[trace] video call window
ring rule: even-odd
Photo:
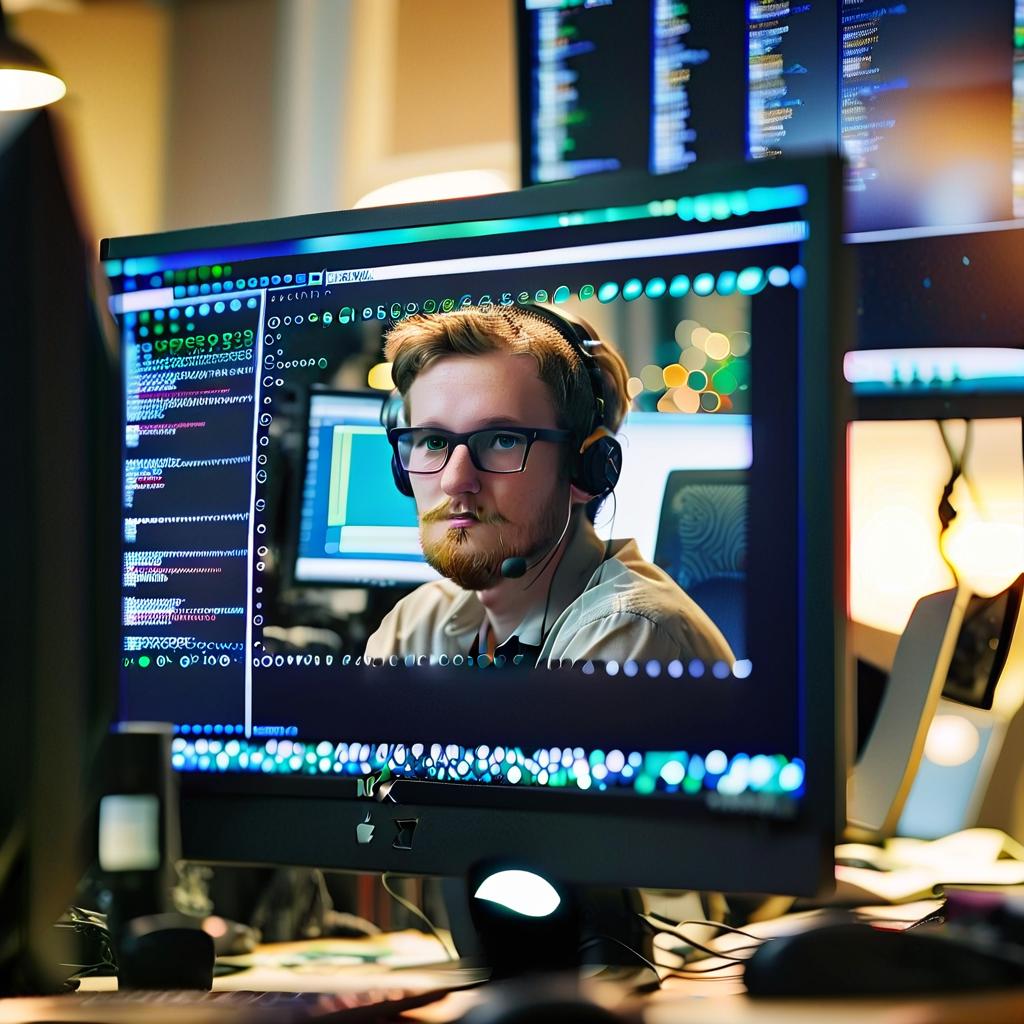
[[[750,427],[756,403],[788,403],[808,272],[803,262],[805,186],[794,184],[697,195],[665,196],[635,205],[391,229],[107,261],[124,353],[124,446],[122,719],[172,720],[176,727],[174,766],[184,771],[357,776],[383,770],[413,778],[634,793],[724,803],[760,800],[771,814],[791,815],[806,785],[794,668],[758,665],[758,639],[747,630],[748,475],[754,462],[785,465],[787,453],[759,447]],[[727,658],[577,663],[563,693],[610,707],[648,695],[614,742],[586,746],[572,733],[570,709],[531,718],[524,743],[512,713],[502,736],[502,710],[541,685],[542,673],[498,669],[483,653],[438,657],[413,650],[404,662],[429,685],[431,668],[456,668],[434,711],[412,724],[396,711],[392,736],[346,691],[370,638],[397,602],[437,575],[422,559],[415,503],[395,489],[380,409],[392,386],[381,346],[388,331],[414,315],[445,316],[466,308],[499,309],[540,302],[583,318],[622,355],[628,369],[621,480],[595,514],[599,538],[634,538],[641,554],[699,603],[727,640]],[[780,499],[750,512],[786,531],[796,519],[790,483],[780,477]],[[773,367],[760,399],[753,354],[759,344]],[[442,708],[459,701],[459,736]],[[744,725],[734,721],[736,701],[745,702]]]

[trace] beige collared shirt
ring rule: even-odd
[[[733,662],[733,655],[720,631],[698,605],[665,572],[642,557],[634,540],[600,541],[590,523],[583,520],[572,536],[554,578],[545,616],[545,600],[539,600],[514,632],[521,644],[542,648],[537,665],[569,661],[670,661],[674,659]],[[474,592],[464,590],[448,579],[426,583],[397,603],[367,643],[365,657],[467,655],[481,630],[486,610]]]

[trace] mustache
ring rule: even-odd
[[[510,521],[499,512],[479,508],[461,511],[457,513],[453,511],[453,504],[450,499],[446,499],[439,504],[420,515],[421,523],[444,522],[457,514],[471,517],[484,524],[497,525],[505,524]]]

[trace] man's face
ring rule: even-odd
[[[500,567],[503,560],[516,555],[532,560],[556,543],[569,515],[570,485],[565,476],[562,445],[539,440],[532,445],[522,473],[491,473],[475,468],[465,445],[456,446],[443,470],[435,474],[410,474],[420,522],[421,543],[427,560],[437,571],[469,590],[485,590],[501,582]],[[407,395],[411,427],[433,427],[460,433],[499,426],[558,429],[551,393],[538,376],[534,357],[498,352],[477,355],[448,355],[418,374]]]

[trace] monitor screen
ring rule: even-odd
[[[827,879],[844,775],[835,716],[844,596],[841,353],[847,331],[838,258],[839,165],[811,159],[650,178],[589,179],[516,194],[106,241],[103,254],[122,343],[124,396],[121,718],[170,721],[176,730],[173,759],[185,785],[183,848],[189,857],[458,874],[486,857],[518,857],[579,881],[801,892]],[[400,391],[383,430],[379,411],[394,383]],[[579,855],[591,839],[608,852],[601,864]]]
[[[383,397],[378,393],[337,393],[314,390],[309,399],[307,451],[299,526],[300,533],[294,572],[295,582],[377,585],[426,582],[439,576],[425,561],[420,545],[415,503],[392,486],[390,466],[391,450],[381,420]]]
[[[743,3],[612,0],[518,0],[522,173],[524,185],[619,169],[645,169],[659,174],[722,159],[764,160],[816,151],[840,151],[846,159],[846,224],[851,233],[1000,223],[1024,217],[1024,109],[1021,104],[1023,7],[1018,0],[979,0],[966,15],[960,0],[922,0],[885,4],[851,0],[792,4],[763,0]]]

